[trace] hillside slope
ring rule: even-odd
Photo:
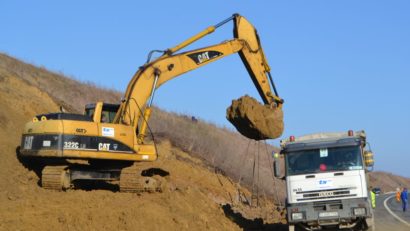
[[[379,187],[381,188],[383,192],[390,192],[394,191],[398,188],[401,188],[405,187],[409,188],[410,184],[410,179],[405,177],[395,175],[391,173],[385,172],[376,171],[371,173],[369,178],[370,184],[373,187]]]
[[[209,163],[213,166],[221,170],[235,181],[249,187],[258,184],[261,192],[276,197],[274,188],[279,189],[278,193],[282,198],[284,195],[284,183],[275,179],[273,186],[272,165],[271,153],[275,148],[263,142],[256,142],[246,138],[235,132],[206,123],[201,120],[192,121],[191,116],[180,115],[155,108],[155,110],[152,114],[149,124],[156,138],[160,139],[164,138],[170,140],[172,144],[189,153]],[[50,97],[56,104],[61,105],[70,111],[82,113],[84,105],[91,102],[102,101],[113,103],[119,103],[122,93],[97,87],[94,83],[83,83],[53,72],[27,64],[6,55],[0,53],[0,68],[9,75],[17,78],[25,82],[30,86],[37,88],[42,92]],[[255,182],[253,171],[254,164],[259,166],[259,181]],[[31,113],[29,119],[36,113]]]
[[[119,95],[117,92],[99,89],[92,85],[79,82],[21,62],[5,55],[0,55],[0,154],[2,158],[0,165],[0,215],[0,230],[133,230],[137,229],[160,230],[239,230],[243,228],[265,228],[264,222],[272,224],[277,221],[278,214],[273,211],[274,205],[269,201],[263,201],[263,208],[251,208],[239,200],[246,201],[243,196],[250,197],[249,192],[218,171],[202,160],[187,153],[169,142],[166,136],[159,135],[159,163],[171,173],[167,189],[162,193],[137,195],[118,192],[118,188],[114,185],[85,186],[83,190],[70,190],[66,192],[56,192],[42,189],[39,185],[39,178],[36,173],[27,169],[17,160],[15,148],[19,145],[21,133],[25,123],[36,114],[57,111],[60,104],[73,111],[80,111],[85,102],[100,100],[115,102]]]

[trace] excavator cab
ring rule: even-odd
[[[88,104],[85,106],[85,110],[84,114],[89,117],[95,122],[106,123],[112,123],[114,120],[116,114],[120,106],[119,104],[112,104],[100,102],[99,102],[92,104]]]

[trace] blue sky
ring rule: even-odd
[[[144,63],[149,51],[155,49],[165,49],[173,46],[210,25],[215,24],[237,12],[245,16],[257,28],[280,95],[285,99],[285,136],[327,131],[365,130],[376,156],[376,169],[400,174],[409,177],[410,156],[407,145],[410,129],[410,13],[410,1],[349,1],[215,1],[119,1],[115,4],[111,1],[70,1],[63,3],[52,1],[17,1],[0,1],[0,24],[1,28],[0,51],[23,60],[82,80],[95,82],[101,86],[123,90],[138,67]],[[155,104],[167,110],[190,114],[223,126],[232,127],[225,119],[225,111],[232,99],[248,94],[260,99],[238,56],[234,55],[173,80],[159,89],[156,95]],[[217,43],[232,38],[232,25],[228,24],[201,41],[187,48],[191,49]]]

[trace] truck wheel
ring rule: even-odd
[[[300,226],[296,224],[297,225],[293,224],[295,225],[289,225],[288,228],[289,231],[305,231],[310,229],[307,229],[302,226]]]
[[[366,220],[367,230],[371,231],[375,231],[376,229],[375,227],[374,216],[371,218],[367,218]]]

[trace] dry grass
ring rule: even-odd
[[[280,196],[284,197],[284,184],[273,178],[272,160],[271,153],[276,148],[263,142],[257,142],[246,138],[240,135],[236,132],[207,123],[200,119],[192,119],[192,116],[183,115],[156,109],[151,118],[151,127],[156,137],[169,139],[174,145],[204,160],[217,170],[230,177],[238,183],[245,185],[252,191],[252,184],[256,193],[256,185],[259,185],[259,195],[274,195],[274,184],[278,186]]]
[[[46,93],[55,100],[56,103],[65,107],[69,110],[75,112],[82,112],[85,104],[102,100],[102,101],[115,103],[120,101],[121,93],[105,88],[100,87],[93,83],[85,82],[81,82],[72,78],[64,76],[62,73],[57,73],[49,71],[43,67],[37,67],[33,65],[24,63],[12,57],[0,53],[0,68],[6,69],[13,76],[17,76],[19,77],[31,85],[38,88],[42,91]]]

